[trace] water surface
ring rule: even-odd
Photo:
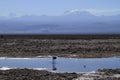
[[[89,72],[99,69],[108,68],[112,68],[112,69],[116,68],[120,68],[120,58],[79,58],[81,59],[75,58],[58,58],[54,60],[51,58],[32,58],[24,59],[20,58],[22,59],[18,58],[19,59],[15,58],[1,58],[0,61],[0,67],[8,67],[23,68],[46,68],[48,70],[55,70],[59,72]]]

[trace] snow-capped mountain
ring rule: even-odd
[[[74,15],[72,14],[77,15],[83,15],[84,16],[89,15],[93,16],[93,14],[87,11],[82,11],[78,9],[74,9],[74,10],[65,11],[64,14],[67,15],[72,15],[70,14]]]

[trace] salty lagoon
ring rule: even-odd
[[[80,73],[85,72],[90,72],[95,71],[99,69],[113,69],[120,68],[120,58],[113,57],[111,58],[61,58],[63,57],[59,58],[59,57],[56,59],[54,61],[52,57],[47,57],[45,58],[0,58],[0,65],[1,69],[3,67],[13,68],[17,68],[24,69],[22,68],[35,69],[39,69],[37,70],[41,69],[39,70],[43,69],[44,71],[44,69],[49,71],[62,72],[82,72]]]

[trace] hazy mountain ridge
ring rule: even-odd
[[[120,33],[120,17],[119,15],[113,16],[96,16],[86,11],[78,12],[80,11],[72,11],[70,12],[68,11],[64,14],[60,16],[33,16],[35,15],[28,16],[28,15],[20,17],[15,17],[9,18],[9,19],[4,17],[0,17],[0,33],[49,33],[47,34],[52,33]]]

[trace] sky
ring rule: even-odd
[[[85,10],[97,15],[109,15],[120,14],[120,0],[0,0],[0,16],[15,16],[32,15],[60,15],[64,13],[66,11],[72,10],[76,9],[74,10],[79,10],[83,11]]]

